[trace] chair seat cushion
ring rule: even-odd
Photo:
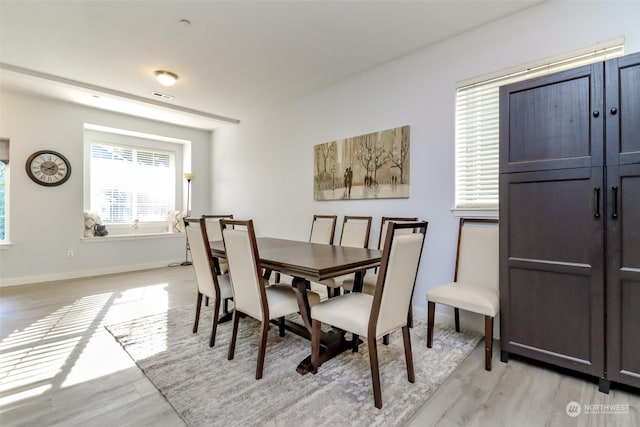
[[[296,291],[290,285],[286,285],[272,285],[265,288],[268,306],[269,308],[269,320],[281,317],[290,314],[298,312],[299,308],[297,300]]]
[[[340,287],[340,284],[336,282],[336,279],[332,278],[328,279],[322,280],[319,282],[313,282],[328,287],[333,288]]]
[[[473,312],[488,316],[495,317],[499,310],[499,297],[498,292],[492,289],[485,287],[456,282],[430,289],[427,293],[427,300],[430,302],[438,303]]]
[[[364,275],[363,283],[362,292],[372,295],[374,294],[378,278],[377,272],[369,271]],[[345,280],[341,284],[342,288],[347,291],[353,291],[353,287],[354,279],[352,275],[351,277]]]
[[[221,298],[223,300],[233,297],[233,293],[229,275],[229,273],[217,276],[218,281],[220,290]]]
[[[373,299],[371,295],[360,293],[351,293],[332,298],[311,307],[311,317],[316,320],[359,335],[365,337],[367,336],[368,328],[368,321],[370,316]]]
[[[228,266],[228,262],[225,260],[220,259],[219,262],[220,272],[223,274],[228,273],[229,269]]]
[[[229,274],[225,274],[223,275],[218,275],[217,278],[220,290],[221,300],[233,297],[233,293],[230,280]],[[212,284],[209,290],[204,290],[203,294],[211,299],[215,299],[215,292]]]
[[[299,305],[297,299],[297,292],[291,285],[285,284],[274,284],[265,288],[269,310],[270,320],[283,316],[299,312]],[[307,295],[310,306],[314,306],[320,302],[320,295],[313,291],[307,289]]]

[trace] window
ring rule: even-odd
[[[499,87],[503,85],[621,56],[623,52],[623,44],[613,46],[538,66],[530,67],[520,71],[485,79],[469,84],[462,84],[457,88],[456,99],[456,123],[455,194],[455,209],[498,209],[499,157]]]
[[[85,167],[84,209],[99,215],[103,223],[107,224],[110,235],[130,234],[132,224],[137,220],[142,234],[166,231],[167,212],[174,210],[182,196],[182,172],[183,148],[191,142],[171,138],[85,124]]]
[[[140,148],[110,145],[102,143],[91,143],[90,163],[91,177],[90,181],[91,211],[97,213],[105,223],[132,223],[137,218],[140,222],[161,221],[166,220],[167,211],[174,209],[175,191],[175,157],[173,153]]]

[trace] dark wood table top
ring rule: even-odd
[[[314,281],[318,281],[372,268],[379,266],[381,259],[381,251],[373,249],[352,248],[266,237],[257,238],[258,250],[262,267],[292,276]],[[210,242],[211,249],[214,256],[225,258],[223,241]]]
[[[296,289],[301,318],[305,324],[301,325],[289,320],[285,320],[285,328],[307,339],[311,339],[311,327],[310,307],[307,292],[310,280],[315,282],[355,272],[354,291],[360,291],[364,270],[380,266],[382,251],[371,249],[353,248],[273,238],[256,238],[261,265],[266,270],[264,276],[268,278],[271,271],[287,274],[294,277],[292,286]],[[351,341],[345,340],[345,330],[333,330],[321,332],[321,343],[326,347],[320,358],[322,363],[345,351],[353,349],[357,352],[358,338]],[[222,241],[211,241],[210,245],[212,253],[215,257],[225,258],[224,245]],[[313,371],[310,355],[298,364],[296,371],[302,375]]]

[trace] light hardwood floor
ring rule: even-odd
[[[0,426],[184,426],[181,419],[103,326],[195,303],[195,284],[192,267],[174,267],[122,274],[14,287],[0,289]],[[499,361],[499,347],[495,345],[493,372],[483,371],[483,347],[478,346],[423,406],[407,425],[416,426],[640,426],[640,390],[613,387],[609,395],[599,393],[594,381],[514,358],[507,365]],[[584,411],[576,417],[569,417],[566,412],[567,403],[576,401]],[[604,413],[611,409],[597,405],[618,405],[618,413]],[[586,408],[596,413],[585,414]],[[413,341],[414,346],[425,344]]]

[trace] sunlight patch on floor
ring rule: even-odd
[[[38,396],[48,391],[52,388],[51,384],[45,384],[45,385],[34,387],[32,387],[20,392],[15,392],[2,397],[0,397],[0,408],[11,404],[17,402]]]
[[[64,388],[107,375],[135,366],[135,363],[114,339],[104,326],[130,319],[134,319],[161,312],[166,312],[168,304],[167,283],[146,286],[129,289],[114,295],[102,322],[82,348],[82,353],[74,362],[61,385]],[[95,360],[109,360],[109,363],[97,364]]]
[[[15,402],[18,396],[31,397],[55,386],[55,377],[64,374],[79,356],[78,352],[88,330],[92,330],[92,325],[111,297],[113,293],[105,293],[81,298],[70,304],[37,321],[21,331],[17,330],[7,336],[0,344],[0,398]]]
[[[167,283],[158,283],[151,285],[128,289],[121,292],[109,292],[83,297],[34,322],[22,330],[14,330],[0,342],[0,404],[5,405],[13,404],[42,394],[52,390],[65,388],[133,367],[135,363],[103,326],[164,312],[168,309]],[[157,326],[166,332],[166,321]],[[155,352],[167,349],[164,341],[164,349],[156,348]]]
[[[52,344],[45,344],[39,345],[35,343],[31,346],[10,352],[2,354],[3,365],[0,371],[0,394],[10,391],[21,390],[27,388],[32,384],[36,384],[43,381],[48,381],[60,372],[75,347],[80,340],[80,337],[74,337],[63,340],[59,340]]]

